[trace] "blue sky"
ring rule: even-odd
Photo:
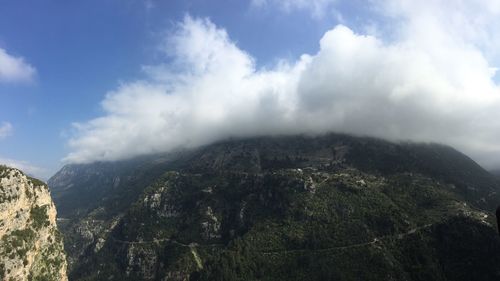
[[[306,11],[289,14],[281,14],[278,18],[271,13],[251,8],[249,1],[153,1],[148,4],[144,1],[132,0],[47,1],[0,1],[0,46],[13,56],[21,57],[37,70],[31,82],[0,83],[0,120],[12,124],[12,135],[0,141],[0,158],[28,161],[33,165],[43,167],[52,172],[60,166],[60,161],[67,152],[66,139],[71,130],[71,123],[93,117],[100,113],[99,103],[107,92],[113,89],[122,81],[142,77],[141,65],[153,62],[158,55],[155,49],[160,35],[168,30],[187,14],[202,17],[209,17],[216,23],[226,27],[240,46],[253,54],[262,66],[278,57],[293,56],[316,49],[317,42],[330,23],[312,19]],[[289,20],[298,16],[300,20]]]
[[[2,62],[0,58],[0,162],[18,166],[42,178],[47,178],[65,162],[85,162],[120,159],[146,153],[165,151],[187,143],[191,146],[202,145],[225,137],[301,133],[318,133],[333,131],[375,136],[395,140],[437,141],[453,145],[471,154],[483,164],[493,166],[498,164],[487,156],[500,151],[495,141],[500,124],[496,123],[498,109],[496,77],[492,74],[498,60],[495,24],[500,13],[495,1],[480,0],[460,1],[454,6],[442,0],[428,5],[395,0],[369,1],[314,0],[192,1],[129,0],[45,1],[0,1],[0,47],[11,60],[9,76],[2,77]],[[267,116],[272,122],[264,122],[255,116]],[[220,79],[229,75],[228,86]],[[478,137],[474,140],[468,138],[472,133]],[[184,115],[176,115],[180,107]],[[212,54],[200,57],[199,52]]]

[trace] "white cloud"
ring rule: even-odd
[[[437,141],[455,146],[487,165],[500,165],[497,155],[500,151],[500,89],[493,79],[496,54],[495,30],[489,27],[498,21],[498,9],[486,5],[487,1],[477,1],[485,4],[481,11],[470,11],[468,6],[460,2],[435,1],[435,5],[410,5],[406,2],[388,0],[380,11],[394,34],[390,41],[372,36],[358,34],[340,24],[323,35],[318,53],[303,55],[294,62],[283,61],[271,69],[257,69],[253,58],[233,43],[225,31],[207,20],[186,18],[168,38],[163,50],[171,56],[170,63],[146,67],[150,79],[125,83],[107,95],[102,104],[105,115],[87,122],[75,124],[77,132],[68,143],[73,150],[65,159],[70,162],[89,162],[99,160],[114,160],[147,153],[166,151],[179,147],[198,146],[229,137],[283,134],[339,132],[380,137],[393,140]],[[488,27],[482,36],[474,33],[483,27]],[[472,31],[459,32],[465,27]]]
[[[30,162],[11,159],[5,158],[1,158],[0,156],[0,165],[3,165],[21,170],[24,173],[30,176],[43,180],[47,180],[50,175],[50,173],[45,169],[32,164]]]
[[[0,123],[0,139],[2,139],[12,135],[13,127],[11,123],[7,122],[4,122]]]
[[[0,82],[22,82],[31,81],[36,72],[35,68],[27,63],[25,61],[22,57],[15,57],[7,53],[4,49],[0,48]]]
[[[333,5],[339,1],[335,0],[251,0],[251,6],[256,8],[260,8],[277,7],[283,11],[287,13],[299,10],[305,10],[310,12],[312,16],[316,18],[320,18],[329,13],[333,11]]]

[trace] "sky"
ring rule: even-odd
[[[500,2],[492,0],[420,1],[390,0],[246,0],[236,1],[210,0],[186,1],[164,0],[12,1],[0,0],[0,163],[18,167],[45,180],[65,164],[117,160],[144,154],[162,152],[182,147],[195,147],[227,138],[291,134],[318,134],[333,132],[372,136],[397,141],[437,142],[451,145],[464,152],[487,168],[500,168],[500,92],[497,68],[500,64]]]

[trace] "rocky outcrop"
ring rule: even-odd
[[[64,253],[62,236],[57,229],[56,222],[56,210],[49,193],[48,187],[42,182],[27,176],[17,169],[0,166],[0,280],[67,280],[66,271],[66,258]]]

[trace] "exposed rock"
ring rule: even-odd
[[[137,247],[132,244],[130,244],[127,251],[127,264],[126,273],[128,277],[134,272],[139,272],[145,280],[149,280],[154,278],[155,271],[157,262],[157,256],[154,251],[147,247]]]
[[[148,208],[156,213],[160,217],[166,218],[170,218],[177,217],[179,213],[175,208],[174,204],[171,203],[168,194],[168,186],[163,186],[154,192],[155,193],[150,194],[144,198],[144,205]]]
[[[206,210],[205,215],[206,219],[201,224],[202,230],[203,230],[202,234],[204,239],[207,240],[213,239],[217,239],[221,238],[220,230],[221,226],[221,224],[213,212],[212,208],[209,206]]]
[[[163,280],[164,281],[185,281],[189,280],[189,274],[181,271],[170,271],[172,272],[168,272],[166,276]]]
[[[357,180],[356,183],[358,185],[361,187],[366,187],[367,185],[365,181],[366,180],[360,179],[362,180]]]
[[[98,220],[93,217],[100,214],[101,210],[97,210],[86,219],[81,221],[77,224],[69,224],[61,227],[61,230],[67,233],[66,242],[66,249],[69,270],[77,263],[77,258],[83,256],[86,252],[91,250],[95,253],[99,252],[104,245],[110,232],[114,229],[120,217],[112,218],[105,220]]]
[[[67,266],[63,246],[62,237],[56,228],[56,210],[51,198],[47,187],[44,183],[26,176],[19,170],[0,166],[0,280],[67,280],[66,271]]]
[[[316,185],[313,180],[311,176],[309,176],[304,182],[304,189],[308,191],[313,194],[316,192]]]
[[[104,238],[100,237],[97,240],[97,241],[94,248],[94,252],[97,253],[104,245],[104,244],[106,241]]]

